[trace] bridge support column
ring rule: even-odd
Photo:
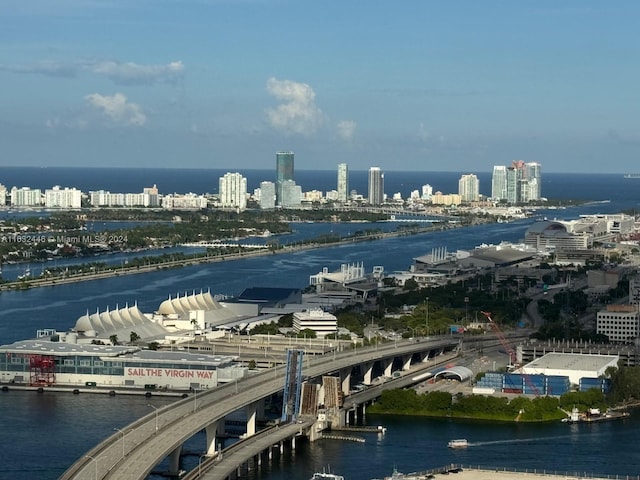
[[[388,358],[383,361],[383,375],[390,378],[392,376],[393,358]]]
[[[372,380],[373,362],[367,362],[362,365],[362,366],[364,370],[364,384],[369,385],[371,385]]]
[[[220,446],[217,445],[217,436],[220,420],[219,420],[210,424],[205,427],[206,439],[206,455],[214,455],[218,450],[216,449]],[[224,419],[221,420],[224,421]]]
[[[409,370],[411,366],[411,362],[412,356],[410,355],[406,355],[402,357],[402,365],[403,363],[402,370],[404,371]]]
[[[246,406],[247,426],[246,424],[247,436],[248,437],[255,435],[256,431],[256,427],[257,409],[259,405],[259,402],[254,402]]]
[[[351,370],[350,368],[348,369],[343,369],[339,372],[341,387],[343,394],[348,395],[351,389]]]
[[[169,475],[174,476],[178,476],[180,471],[180,457],[181,453],[182,445],[180,445],[170,453],[169,458]]]

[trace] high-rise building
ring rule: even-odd
[[[68,208],[77,209],[81,208],[82,191],[72,188],[64,187],[64,189],[59,186],[54,186],[53,188],[45,190],[45,203],[44,201],[45,208]]]
[[[348,167],[346,163],[342,163],[338,165],[337,183],[338,201],[343,202],[348,202]]]
[[[220,203],[222,207],[231,207],[236,208],[242,211],[246,209],[247,201],[247,179],[239,173],[229,173],[229,172],[219,179],[219,189]]]
[[[430,184],[426,184],[421,187],[421,193],[422,191],[421,198],[424,200],[430,200],[433,194],[433,188]]]
[[[294,181],[294,153],[290,151],[281,151],[276,153],[276,205],[282,205],[282,190],[283,182],[290,181]]]
[[[379,167],[372,167],[369,169],[368,188],[368,200],[369,204],[374,205],[381,205],[384,201],[384,174]]]
[[[32,189],[28,187],[24,187],[20,188],[16,187],[12,187],[11,192],[11,206],[37,206],[42,205],[43,201],[42,197],[42,193],[40,189]]]
[[[143,194],[148,196],[148,206],[152,207],[156,207],[160,205],[160,200],[159,191],[156,184],[154,184],[153,187],[143,187]]]
[[[479,200],[479,181],[478,177],[474,174],[467,174],[461,176],[458,183],[458,193],[460,196],[462,201],[467,202],[473,202]]]
[[[491,198],[498,200],[505,200],[509,203],[515,204],[538,200],[541,198],[541,165],[536,162],[527,163],[522,160],[512,161],[511,166],[493,166],[492,189]]]
[[[530,162],[525,164],[526,174],[526,178],[529,183],[529,190],[530,196],[529,200],[539,200],[541,197],[541,185],[542,181],[541,174],[541,164],[536,162]]]
[[[302,188],[296,184],[293,180],[286,180],[281,183],[280,187],[281,195],[279,206],[286,208],[298,208],[301,206],[302,196]]]
[[[260,183],[260,199],[259,204],[261,209],[271,209],[275,208],[276,202],[276,192],[275,183],[271,182],[264,181]]]
[[[523,170],[511,166],[507,168],[507,183],[506,188],[507,192],[506,199],[508,203],[515,204],[519,203],[521,200],[520,182],[522,179],[522,174]]]
[[[502,165],[493,167],[492,182],[491,198],[495,200],[507,200],[507,167]]]

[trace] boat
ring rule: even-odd
[[[344,476],[328,472],[323,471],[323,472],[315,472],[311,478],[311,480],[344,480]]]
[[[448,442],[448,447],[451,448],[457,449],[462,448],[467,448],[469,444],[468,443],[467,439],[453,439]]]
[[[605,413],[601,413],[599,409],[591,408],[585,413],[579,412],[575,406],[568,417],[562,419],[562,423],[595,423],[623,419],[630,416],[629,412],[623,411],[606,411]]]
[[[625,180],[626,179],[640,179],[640,173],[628,173],[624,175]]]

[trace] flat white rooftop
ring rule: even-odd
[[[557,353],[548,353],[528,364],[523,368],[530,368],[556,370],[594,371],[598,371],[605,368],[613,363],[617,363],[619,356],[615,355],[582,354],[562,353]]]

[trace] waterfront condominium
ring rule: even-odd
[[[369,169],[368,186],[368,200],[369,204],[374,205],[381,205],[384,201],[384,174],[379,167],[372,167]]]
[[[227,173],[219,179],[219,187],[220,203],[223,208],[236,208],[241,211],[246,210],[247,200],[247,179],[239,173]]]
[[[337,182],[337,187],[338,201],[344,203],[348,201],[348,167],[346,163],[342,163],[338,165]]]
[[[282,205],[283,191],[283,186],[285,182],[290,182],[294,181],[294,153],[290,151],[281,151],[276,153],[276,205]]]
[[[507,193],[507,167],[503,165],[493,167],[492,183],[491,198],[497,200],[506,199]]]
[[[261,209],[274,209],[276,204],[275,201],[276,195],[276,191],[275,184],[272,182],[264,181],[260,183],[260,197],[259,204]]]
[[[492,180],[492,198],[496,200],[505,200],[509,203],[515,204],[538,200],[541,198],[541,165],[536,162],[526,162],[520,160],[512,162],[511,166],[494,166]]]
[[[526,178],[529,184],[529,200],[539,200],[541,197],[541,164],[536,162],[529,162],[525,164]]]
[[[478,177],[474,174],[467,174],[461,176],[458,183],[458,193],[461,197],[461,201],[466,202],[473,202],[479,200],[479,181]]]

